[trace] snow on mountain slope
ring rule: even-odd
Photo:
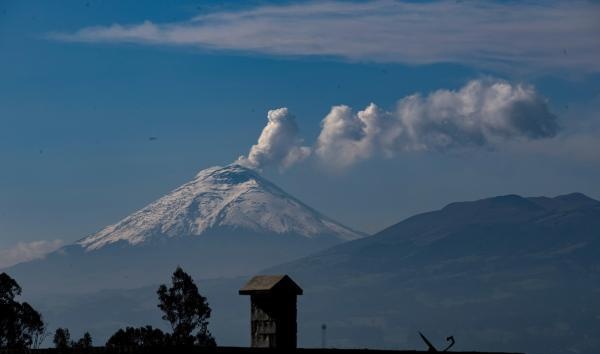
[[[213,167],[200,171],[194,179],[154,202],[113,225],[108,226],[97,233],[81,240],[77,243],[88,251],[96,250],[119,241],[126,241],[132,246],[157,238],[168,237],[199,236],[209,230],[222,227],[274,234],[294,234],[312,238],[323,236],[333,236],[343,241],[357,239],[362,235],[343,226],[305,205],[256,173],[252,170],[236,164],[223,167]]]

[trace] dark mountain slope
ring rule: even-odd
[[[332,336],[340,343],[363,341],[364,345],[391,347],[419,346],[419,339],[412,335],[420,328],[439,337],[454,333],[459,339],[460,349],[524,351],[531,353],[563,353],[569,351],[591,353],[600,351],[600,289],[600,203],[581,194],[571,194],[554,198],[526,198],[510,195],[469,202],[453,203],[440,210],[414,216],[384,230],[371,237],[343,244],[309,257],[269,270],[276,273],[289,273],[306,288],[305,317],[312,319],[304,326],[315,327],[320,322],[335,322],[331,326]],[[362,328],[360,337],[356,335],[357,328]]]

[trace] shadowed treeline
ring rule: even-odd
[[[172,331],[169,333],[147,326],[137,328],[131,327],[120,329],[112,335],[106,343],[106,349],[111,350],[117,348],[158,348],[175,347],[179,348],[198,347],[216,347],[216,342],[208,328],[211,311],[206,298],[200,294],[191,276],[183,271],[182,267],[177,267],[171,278],[172,286],[162,285],[158,288],[157,293],[159,302],[157,306],[163,313],[162,319],[170,323]],[[22,289],[15,279],[4,273],[0,273],[0,350],[22,352],[38,349],[49,335],[48,328],[41,315],[26,302],[21,303],[15,299],[21,295]],[[86,332],[82,338],[76,341],[71,341],[69,329],[60,327],[54,333],[53,341],[56,351],[60,353],[86,350],[92,348],[93,339],[90,333]]]

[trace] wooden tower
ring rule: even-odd
[[[263,348],[281,348],[292,349],[297,347],[297,296],[303,294],[303,290],[287,275],[262,275],[253,277],[239,292],[240,295],[251,295],[251,346]]]

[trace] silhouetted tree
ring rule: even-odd
[[[39,338],[45,333],[45,329],[41,314],[32,308],[28,303],[15,301],[15,297],[21,294],[22,289],[15,280],[5,273],[0,273],[0,348],[28,348],[40,342]]]
[[[22,289],[15,280],[5,273],[0,273],[0,303],[4,304],[13,301],[16,296],[21,294]]]
[[[170,344],[170,336],[164,333],[159,329],[154,328],[151,326],[136,328],[128,327],[124,330],[120,329],[110,337],[106,344],[106,348],[131,347],[158,347],[165,346]]]
[[[85,332],[82,338],[75,342],[72,342],[72,347],[77,348],[85,349],[93,347],[92,346],[92,338],[89,332]]]
[[[162,318],[170,322],[172,329],[172,341],[174,345],[190,345],[213,346],[217,344],[208,329],[208,320],[211,314],[211,310],[207,302],[206,298],[201,295],[191,276],[184,272],[181,267],[177,267],[172,276],[172,286],[168,288],[164,284],[160,286],[157,292],[159,299],[159,303],[158,307],[162,310],[164,314]]]
[[[55,348],[60,349],[65,349],[70,347],[71,346],[70,335],[69,330],[65,328],[57,328],[55,332],[53,342],[55,346]]]

